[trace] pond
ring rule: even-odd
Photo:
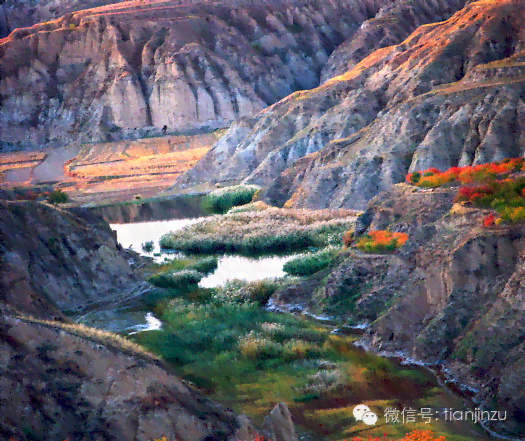
[[[282,277],[286,275],[282,266],[296,254],[259,257],[249,257],[232,254],[228,254],[220,257],[218,261],[218,267],[214,272],[201,280],[198,287],[205,288],[211,288],[223,285],[230,279],[242,279],[248,281],[255,281],[267,278]],[[125,248],[129,248],[145,256],[152,257],[159,263],[181,253],[166,252],[160,249],[159,240],[164,234],[181,229],[187,226],[203,221],[205,217],[192,218],[122,224],[111,224],[111,228],[116,231],[118,242]],[[161,329],[161,322],[150,313],[134,313],[121,312],[119,316],[120,327],[113,321],[112,330],[134,333]],[[96,314],[91,317],[90,325],[95,326],[106,321],[105,314]],[[154,248],[151,252],[147,252],[142,249],[142,244],[153,241]]]
[[[117,241],[125,248],[129,248],[146,256],[152,257],[161,252],[159,245],[159,240],[164,234],[181,229],[186,226],[201,222],[206,217],[199,217],[195,218],[177,219],[163,221],[156,221],[121,224],[111,224],[111,228],[117,232]],[[154,249],[150,252],[146,252],[142,249],[142,245],[148,241],[152,241],[154,245]],[[156,261],[161,261],[164,259],[156,256]]]

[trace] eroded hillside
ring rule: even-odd
[[[456,165],[475,164],[517,155],[524,150],[523,104],[525,71],[523,67],[524,41],[522,30],[525,19],[524,4],[520,1],[473,1],[446,21],[420,26],[401,43],[377,50],[355,65],[359,58],[353,51],[360,43],[347,42],[336,51],[324,71],[340,75],[326,81],[322,86],[310,91],[297,92],[252,117],[232,126],[229,131],[199,163],[177,181],[177,187],[186,188],[206,180],[219,181],[242,180],[267,187],[266,198],[272,203],[311,208],[338,207],[363,209],[373,196],[395,183],[402,182],[407,172],[432,166],[444,169]]]
[[[5,148],[64,144],[72,140],[85,141],[115,139],[139,133],[160,133],[164,126],[170,131],[183,131],[227,126],[237,118],[255,113],[295,91],[319,86],[322,69],[335,48],[354,34],[363,22],[375,16],[384,2],[373,0],[337,1],[235,2],[187,2],[158,0],[146,2],[126,2],[70,13],[51,21],[15,30],[0,42],[0,113],[1,141]],[[451,6],[438,6],[442,13],[453,11],[461,1],[455,0]]]

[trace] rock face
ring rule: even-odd
[[[290,412],[286,404],[287,403],[278,403],[266,418],[263,423],[263,431],[265,431],[268,438],[275,441],[298,441],[298,438],[295,432]]]
[[[115,232],[99,217],[84,209],[74,208],[69,210],[57,209],[44,203],[0,201],[0,254],[2,258],[2,267],[0,283],[0,302],[12,309],[44,318],[62,317],[61,311],[80,312],[95,305],[110,301],[142,284],[131,268],[129,259],[138,260],[137,256],[123,250],[117,242]]]
[[[525,22],[525,8],[522,1],[505,0],[498,2],[472,1],[446,21],[420,26],[399,44],[377,49],[361,61],[360,49],[366,42],[385,31],[387,41],[395,41],[403,33],[394,30],[415,27],[425,15],[429,22],[443,18],[451,9],[463,7],[462,2],[447,2],[447,9],[438,2],[410,2],[413,14],[406,14],[408,3],[385,8],[374,21],[368,22],[333,53],[322,74],[323,85],[313,90],[295,93],[249,119],[233,125],[228,132],[196,166],[178,179],[176,187],[186,188],[205,181],[242,181],[266,187],[267,201],[277,200],[276,194],[285,195],[289,206],[309,208],[346,208],[363,209],[374,195],[403,180],[407,172],[434,166],[440,168],[481,163],[521,154],[525,149],[525,128],[522,121],[525,71],[523,65],[525,43],[521,31]],[[381,18],[393,23],[380,31]]]
[[[443,365],[444,370],[463,383],[477,390],[476,403],[491,403],[508,412],[509,417],[506,422],[491,427],[498,432],[522,436],[525,431],[525,406],[523,334],[525,315],[523,311],[525,230],[522,226],[502,226],[488,229],[480,225],[488,210],[470,208],[452,209],[455,188],[424,190],[398,183],[390,191],[382,192],[371,200],[367,213],[372,218],[364,230],[379,229],[408,233],[408,240],[396,253],[379,255],[367,254],[354,251],[327,274],[318,274],[275,293],[270,302],[283,306],[299,299],[308,310],[318,314],[324,312],[324,300],[354,298],[356,302],[347,309],[347,317],[355,323],[369,323],[363,342],[377,349]]]
[[[192,390],[158,364],[143,357],[123,353],[51,326],[0,316],[1,393],[0,406],[0,436],[4,439],[28,440],[33,439],[96,441],[108,440],[125,441],[131,440],[148,441],[165,435],[170,440],[192,441],[205,439],[251,441],[246,435],[248,427],[243,426],[243,420]]]
[[[299,89],[308,89],[319,85],[322,70],[333,50],[356,32],[361,24],[374,16],[385,3],[377,0],[330,1],[306,0],[266,1],[237,0],[230,2],[157,0],[148,2],[132,1],[69,13],[52,21],[14,30],[0,42],[0,142],[4,149],[62,145],[73,140],[78,142],[115,139],[163,132],[186,132],[227,126],[239,117],[252,115]],[[63,6],[65,12],[84,5],[88,8],[106,1],[71,1]],[[52,3],[42,1],[34,7],[39,11],[52,9]],[[3,4],[4,11],[14,11],[13,2]]]

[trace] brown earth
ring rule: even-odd
[[[191,168],[211,147],[220,136],[221,131],[206,134],[189,136],[168,136],[157,138],[99,144],[71,145],[59,148],[36,152],[0,153],[0,182],[4,188],[39,185],[43,183],[51,183],[64,189],[72,199],[79,203],[97,203],[127,201],[136,197],[145,198],[154,196],[170,187],[177,176]]]

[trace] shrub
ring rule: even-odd
[[[355,246],[363,251],[371,252],[386,251],[392,251],[402,246],[407,241],[407,235],[404,233],[393,233],[382,230],[369,231],[370,232],[359,239]]]
[[[525,222],[525,207],[506,207],[500,212],[502,219],[511,223],[520,223]]]
[[[491,227],[495,225],[496,217],[492,214],[488,214],[490,215],[486,215],[483,219],[483,225],[486,227]]]
[[[60,189],[56,189],[49,194],[48,199],[49,202],[55,205],[65,203],[69,201],[69,196]]]
[[[417,184],[419,181],[421,177],[421,173],[419,172],[415,172],[410,175],[409,180],[412,184]]]
[[[345,232],[344,231],[342,238],[343,248],[346,248],[351,244],[353,240],[354,234],[353,230],[349,230]]]
[[[523,158],[508,158],[501,161],[473,166],[461,167],[452,167],[447,170],[442,172],[435,168],[430,168],[421,172],[415,172],[406,176],[406,182],[422,187],[437,187],[450,182],[458,181],[463,184],[470,184],[476,182],[484,182],[509,175],[511,173],[522,171],[524,170],[524,162]]]
[[[184,289],[191,289],[196,287],[196,286],[205,275],[201,273],[193,270],[182,270],[180,271],[166,271],[149,277],[148,281],[154,285],[161,288]]]
[[[330,246],[329,248],[310,254],[304,254],[296,257],[286,262],[283,267],[283,271],[291,275],[298,276],[309,276],[329,266],[339,252],[339,250]]]
[[[187,269],[194,270],[200,273],[207,274],[211,273],[217,269],[218,265],[218,258],[215,256],[211,256],[198,260],[192,264],[191,264],[186,267]]]
[[[402,438],[398,441],[446,441],[445,437],[441,436],[435,437],[433,432],[429,430],[415,430],[409,433],[408,433]],[[381,438],[378,437],[374,438],[370,437],[366,439],[359,437],[354,437],[349,439],[349,441],[391,441],[395,441],[391,438],[387,440],[385,436]]]
[[[250,282],[238,279],[229,280],[221,287],[217,288],[217,292],[214,297],[215,300],[220,303],[250,303],[254,302],[262,305],[266,304],[271,296],[282,284],[276,280],[267,278],[261,280]]]
[[[154,249],[154,242],[152,241],[148,241],[142,244],[142,249],[144,252],[151,253]]]
[[[250,185],[247,186],[243,185],[238,185],[214,191],[205,196],[203,203],[208,206],[209,206],[212,211],[216,213],[224,213],[233,207],[247,204],[251,201],[253,196],[259,189],[259,187]]]
[[[283,348],[278,344],[264,337],[257,334],[253,331],[239,339],[238,347],[241,354],[250,359],[255,360],[262,360],[270,358],[279,358],[283,353]]]

